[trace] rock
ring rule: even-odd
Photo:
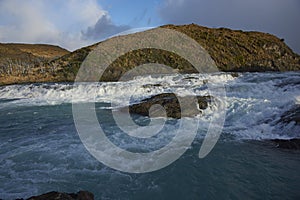
[[[295,105],[293,108],[283,114],[278,122],[277,122],[281,130],[284,126],[285,126],[291,123],[295,123],[296,128],[293,130],[300,131],[300,105]],[[276,147],[285,149],[289,149],[300,150],[300,138],[295,138],[293,139],[287,139],[289,140],[281,139],[277,139],[269,140],[273,143],[276,144]],[[292,133],[298,135],[299,135],[300,132]],[[298,128],[299,126],[299,130]]]
[[[277,148],[288,149],[296,150],[300,150],[300,139],[296,138],[298,139],[292,139],[288,140],[278,139],[271,140],[271,142],[275,143]]]
[[[297,105],[295,106],[290,110],[286,112],[282,115],[280,121],[279,119],[279,123],[282,123],[287,124],[294,121],[297,124],[295,125],[300,125],[300,105]]]
[[[140,103],[129,106],[129,112],[133,114],[139,114],[145,116],[162,117],[163,115],[159,106],[156,105],[161,105],[166,111],[167,117],[174,118],[178,119],[182,117],[193,117],[199,114],[201,114],[201,110],[206,109],[208,104],[211,100],[211,96],[197,96],[196,98],[198,102],[193,102],[191,96],[182,97],[181,106],[177,97],[172,93],[162,93],[164,94],[159,94],[149,98],[142,100]],[[183,106],[186,108],[185,111],[180,110]]]
[[[76,193],[65,193],[55,192],[53,191],[51,192],[37,196],[34,196],[27,199],[30,200],[94,200],[94,195],[91,193],[87,191],[79,191],[79,192],[75,194]]]

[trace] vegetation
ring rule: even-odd
[[[20,83],[29,82],[52,81],[59,67],[56,63],[52,61],[71,52],[56,46],[41,44],[0,44],[0,84],[5,84]]]
[[[185,34],[197,41],[202,47],[206,49],[221,71],[281,71],[300,70],[300,56],[296,54],[285,44],[283,39],[280,39],[270,34],[255,32],[246,32],[238,30],[232,30],[224,28],[213,29],[200,26],[193,24],[180,26],[170,25],[161,26],[165,28],[176,30]],[[2,44],[0,44],[0,84],[7,84],[27,82],[64,81],[74,81],[79,68],[81,64],[86,57],[99,43],[80,49],[70,53],[65,50],[55,46],[47,45]],[[147,63],[159,63],[172,67],[182,73],[192,73],[196,72],[192,65],[182,58],[174,53],[155,49],[143,49],[129,52],[115,60],[106,70],[103,75],[101,81],[116,81],[127,71],[139,65]]]

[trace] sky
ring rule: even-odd
[[[71,51],[81,47],[89,45],[121,32],[135,28],[154,27],[166,24],[186,24],[195,23],[204,26],[216,28],[219,27],[224,27],[241,30],[267,32],[275,35],[280,38],[284,38],[286,43],[296,52],[300,54],[300,0],[142,0],[28,0],[0,0],[0,42],[29,43],[44,43],[58,45]]]

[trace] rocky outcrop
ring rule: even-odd
[[[75,194],[76,193],[66,193],[54,192],[55,191],[51,192],[37,196],[34,196],[27,199],[28,200],[94,200],[94,195],[91,193],[87,191],[79,191],[79,192]]]
[[[132,114],[137,114],[145,116],[158,117],[165,117],[164,114],[166,114],[166,117],[178,119],[182,117],[193,117],[197,115],[201,114],[201,110],[207,109],[209,101],[211,101],[211,97],[207,96],[197,96],[195,102],[191,96],[182,97],[179,99],[172,93],[162,93],[164,94],[159,94],[149,98],[143,100],[139,103],[129,106],[129,112]],[[163,106],[165,113],[161,109]],[[186,109],[182,110],[183,106]]]

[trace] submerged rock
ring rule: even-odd
[[[87,191],[79,191],[79,192],[75,194],[76,193],[65,193],[55,192],[53,191],[51,192],[37,196],[34,196],[27,199],[30,200],[94,200],[94,195],[91,193]]]
[[[286,140],[282,139],[278,139],[270,140],[274,143],[275,143],[277,148],[288,149],[300,150],[300,139],[298,138],[294,139]]]
[[[293,136],[299,137],[300,131],[300,107],[298,104],[291,109],[283,114],[278,122],[277,122],[279,126],[281,131],[284,130],[285,126],[287,126],[291,123],[293,123],[292,126],[296,126],[292,129],[288,129],[288,131],[291,133],[284,133],[286,134],[290,134]],[[277,146],[275,147],[286,149],[293,149],[300,150],[300,138],[295,138],[293,139],[286,139],[288,140],[282,139],[277,139],[269,140]]]
[[[164,94],[159,94],[149,98],[143,100],[139,103],[129,106],[129,112],[133,114],[139,114],[145,116],[162,117],[166,114],[167,117],[174,118],[178,119],[182,117],[193,117],[197,115],[201,114],[201,110],[208,108],[208,104],[211,100],[211,96],[200,96],[194,97],[192,96],[180,97],[180,101],[175,94],[171,93],[162,93]],[[165,114],[162,110],[162,106],[165,110]],[[183,111],[183,107],[185,108]]]
[[[291,122],[295,122],[297,124],[295,125],[300,125],[300,105],[297,105],[295,106],[290,110],[286,112],[282,115],[280,120],[278,121],[281,123],[287,124]]]

